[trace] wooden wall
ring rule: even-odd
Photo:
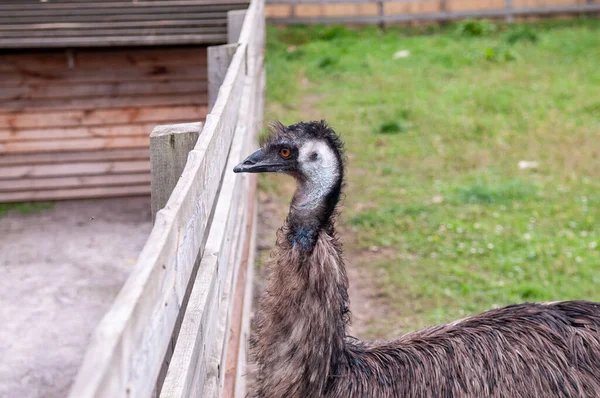
[[[219,44],[227,41],[227,12],[231,10],[244,9],[248,6],[248,0],[73,0],[0,0],[0,48],[72,48],[103,47],[133,45],[180,45]]]
[[[32,200],[44,200],[146,194],[150,193],[149,150],[149,134],[157,124],[199,121],[205,120],[207,112],[206,47],[136,48],[123,49],[5,53],[0,56],[0,202]]]
[[[311,18],[366,17],[378,17],[378,5],[376,0],[322,0],[269,0],[266,9],[266,17],[282,23],[294,22],[285,20],[293,16],[298,19]],[[401,15],[414,16],[439,13],[443,11],[452,12],[463,12],[497,10],[505,9],[506,0],[390,0],[386,0],[383,6],[384,15]],[[554,7],[588,5],[593,3],[589,0],[512,0],[512,8],[531,8],[544,7],[549,9]],[[600,4],[600,1],[596,0],[596,4]]]

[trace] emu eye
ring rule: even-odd
[[[280,150],[280,154],[282,158],[286,159],[290,157],[291,153],[290,149],[288,148],[281,148]]]

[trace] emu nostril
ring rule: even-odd
[[[244,161],[243,165],[252,165],[256,164],[256,160],[250,159],[248,159]]]

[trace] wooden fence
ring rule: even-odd
[[[355,24],[383,24],[422,22],[447,21],[470,18],[502,18],[509,22],[516,18],[534,16],[579,14],[600,12],[600,0],[594,0],[268,0],[266,15],[269,21],[278,24],[348,23]]]
[[[263,65],[265,36],[263,0],[253,0],[246,11],[233,11],[228,14],[230,44],[209,50],[208,67],[222,81],[213,106],[203,125],[197,123],[156,127],[151,136],[154,227],[129,277],[113,305],[95,330],[70,394],[70,398],[225,397],[243,397],[245,393],[245,365],[251,300],[252,268],[256,219],[255,198],[255,177],[231,172],[233,168],[256,144],[258,127],[262,117],[265,80]],[[197,138],[193,150],[185,154]]]

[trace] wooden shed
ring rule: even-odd
[[[122,196],[150,193],[149,134],[157,124],[203,121],[208,111],[207,74],[207,46],[227,43],[227,11],[248,8],[248,0],[0,0],[0,202]]]

